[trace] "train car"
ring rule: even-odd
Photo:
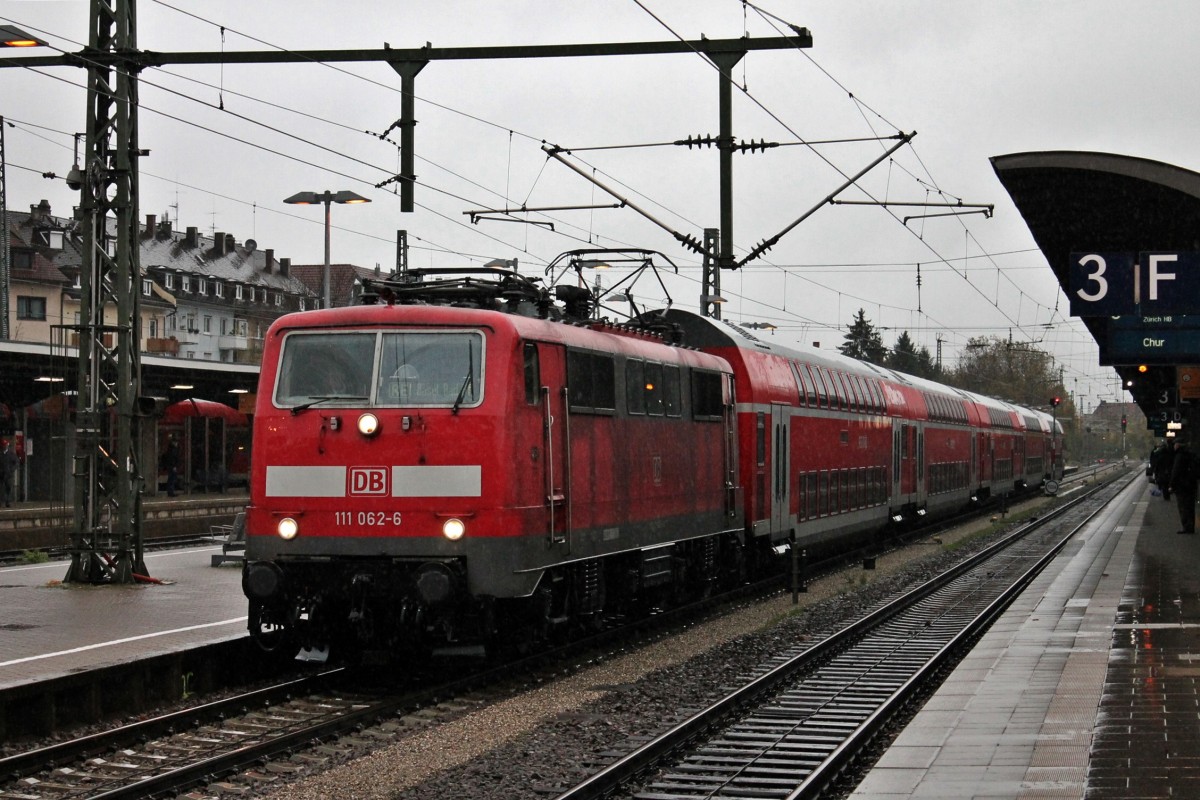
[[[537,639],[612,614],[655,606],[666,596],[705,591],[725,573],[738,571],[741,525],[732,370],[721,357],[666,343],[658,335],[597,321],[568,324],[547,317],[548,299],[515,276],[496,270],[490,285],[454,278],[425,287],[455,304],[396,302],[296,313],[276,320],[266,335],[255,421],[243,588],[249,600],[249,632],[264,650],[289,655],[304,647],[395,653],[476,648],[498,637]]]
[[[898,430],[888,412],[909,403],[900,388],[888,385],[870,365],[827,353],[786,348],[768,342],[737,326],[672,308],[656,316],[654,322],[676,332],[683,342],[728,360],[735,374],[739,440],[742,444],[739,481],[745,490],[745,529],[748,540],[764,542],[751,552],[773,551],[796,540],[811,547],[874,531],[888,518],[889,504],[906,492],[916,496],[915,472],[906,469],[913,454],[906,451],[902,464],[893,464],[894,440]]]
[[[734,369],[738,401],[739,439],[743,445],[740,482],[745,488],[746,536],[766,540],[774,550],[791,541],[806,548],[848,547],[875,534],[887,524],[924,516],[929,510],[931,476],[927,466],[926,437],[931,430],[944,430],[952,441],[969,442],[965,420],[951,420],[950,408],[931,423],[929,391],[895,372],[829,352],[781,346],[765,340],[736,325],[671,308],[655,317],[658,324],[677,331],[683,342],[726,359]],[[956,485],[948,457],[942,458],[940,443],[932,452],[938,453],[934,507],[967,502],[967,489]]]
[[[1035,412],[930,381],[823,351],[776,345],[737,325],[672,308],[652,316],[656,324],[676,332],[681,341],[726,359],[733,367],[737,390],[742,484],[746,489],[745,524],[748,538],[764,538],[774,547],[793,541],[806,547],[846,546],[891,524],[960,511],[970,505],[1023,488],[1042,467],[1042,429],[1027,437],[1021,420]],[[1025,458],[1026,447],[1035,452],[1032,459]]]

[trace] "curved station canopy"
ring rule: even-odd
[[[1113,366],[1147,418],[1178,409],[1179,399],[1188,399],[1187,385],[1192,377],[1187,367],[1200,363],[1200,267],[1200,235],[1200,174],[1153,160],[1097,152],[1045,151],[1002,155],[990,159],[996,174],[1013,200],[1071,302],[1072,314],[1081,317],[1100,347],[1100,364]]]

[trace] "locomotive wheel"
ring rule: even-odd
[[[258,647],[266,654],[281,661],[291,661],[300,652],[300,644],[285,609],[268,606],[258,602],[251,602],[249,612],[249,628],[252,638]]]

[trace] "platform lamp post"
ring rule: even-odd
[[[368,199],[348,190],[333,192],[327,190],[323,192],[299,192],[285,199],[284,203],[299,205],[314,205],[322,202],[325,207],[324,236],[324,265],[322,286],[323,308],[332,307],[331,294],[330,237],[331,227],[331,204],[360,204],[372,202]]]

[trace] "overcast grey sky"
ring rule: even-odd
[[[138,46],[145,51],[198,51],[508,45],[777,36],[787,32],[779,19],[812,30],[812,49],[751,53],[736,67],[735,136],[792,145],[735,158],[735,250],[740,256],[799,217],[890,145],[881,141],[805,146],[795,143],[917,132],[917,137],[840,198],[994,203],[996,215],[901,221],[914,210],[826,204],[752,265],[722,277],[727,319],[775,323],[781,340],[835,347],[860,306],[890,345],[904,329],[952,366],[969,337],[998,335],[1037,343],[1054,354],[1085,407],[1121,397],[1115,372],[1098,366],[1095,344],[1077,320],[989,163],[990,156],[1033,150],[1092,150],[1144,157],[1195,170],[1196,89],[1191,58],[1200,5],[1190,0],[1131,3],[1073,0],[970,3],[953,0],[765,0],[756,6],[733,0],[515,0],[506,3],[441,0],[315,2],[311,0],[138,0]],[[152,152],[142,163],[140,212],[255,241],[298,264],[322,261],[322,211],[281,202],[298,190],[351,189],[372,199],[370,205],[333,207],[332,261],[392,268],[397,228],[409,231],[411,264],[451,266],[517,257],[523,271],[538,274],[561,251],[582,247],[631,246],[661,250],[681,267],[667,287],[675,304],[694,308],[699,292],[699,261],[666,233],[626,208],[530,215],[555,227],[469,220],[464,211],[486,207],[606,204],[614,200],[542,152],[543,140],[569,148],[654,144],[717,132],[717,75],[699,55],[556,60],[431,62],[416,78],[417,212],[401,214],[399,196],[374,186],[399,170],[397,144],[376,137],[400,117],[400,79],[387,64],[216,65],[146,69],[141,76],[140,146]],[[85,71],[60,66],[43,70],[0,69],[0,113],[5,119],[9,206],[22,210],[44,198],[64,217],[78,200],[58,176],[71,168],[73,133],[85,128]],[[704,227],[718,227],[717,152],[667,146],[578,151],[575,162],[680,232],[701,238]],[[33,31],[62,52],[77,52],[87,41],[87,0],[0,0],[0,21]],[[658,285],[642,281],[634,293],[653,306],[665,299]]]

